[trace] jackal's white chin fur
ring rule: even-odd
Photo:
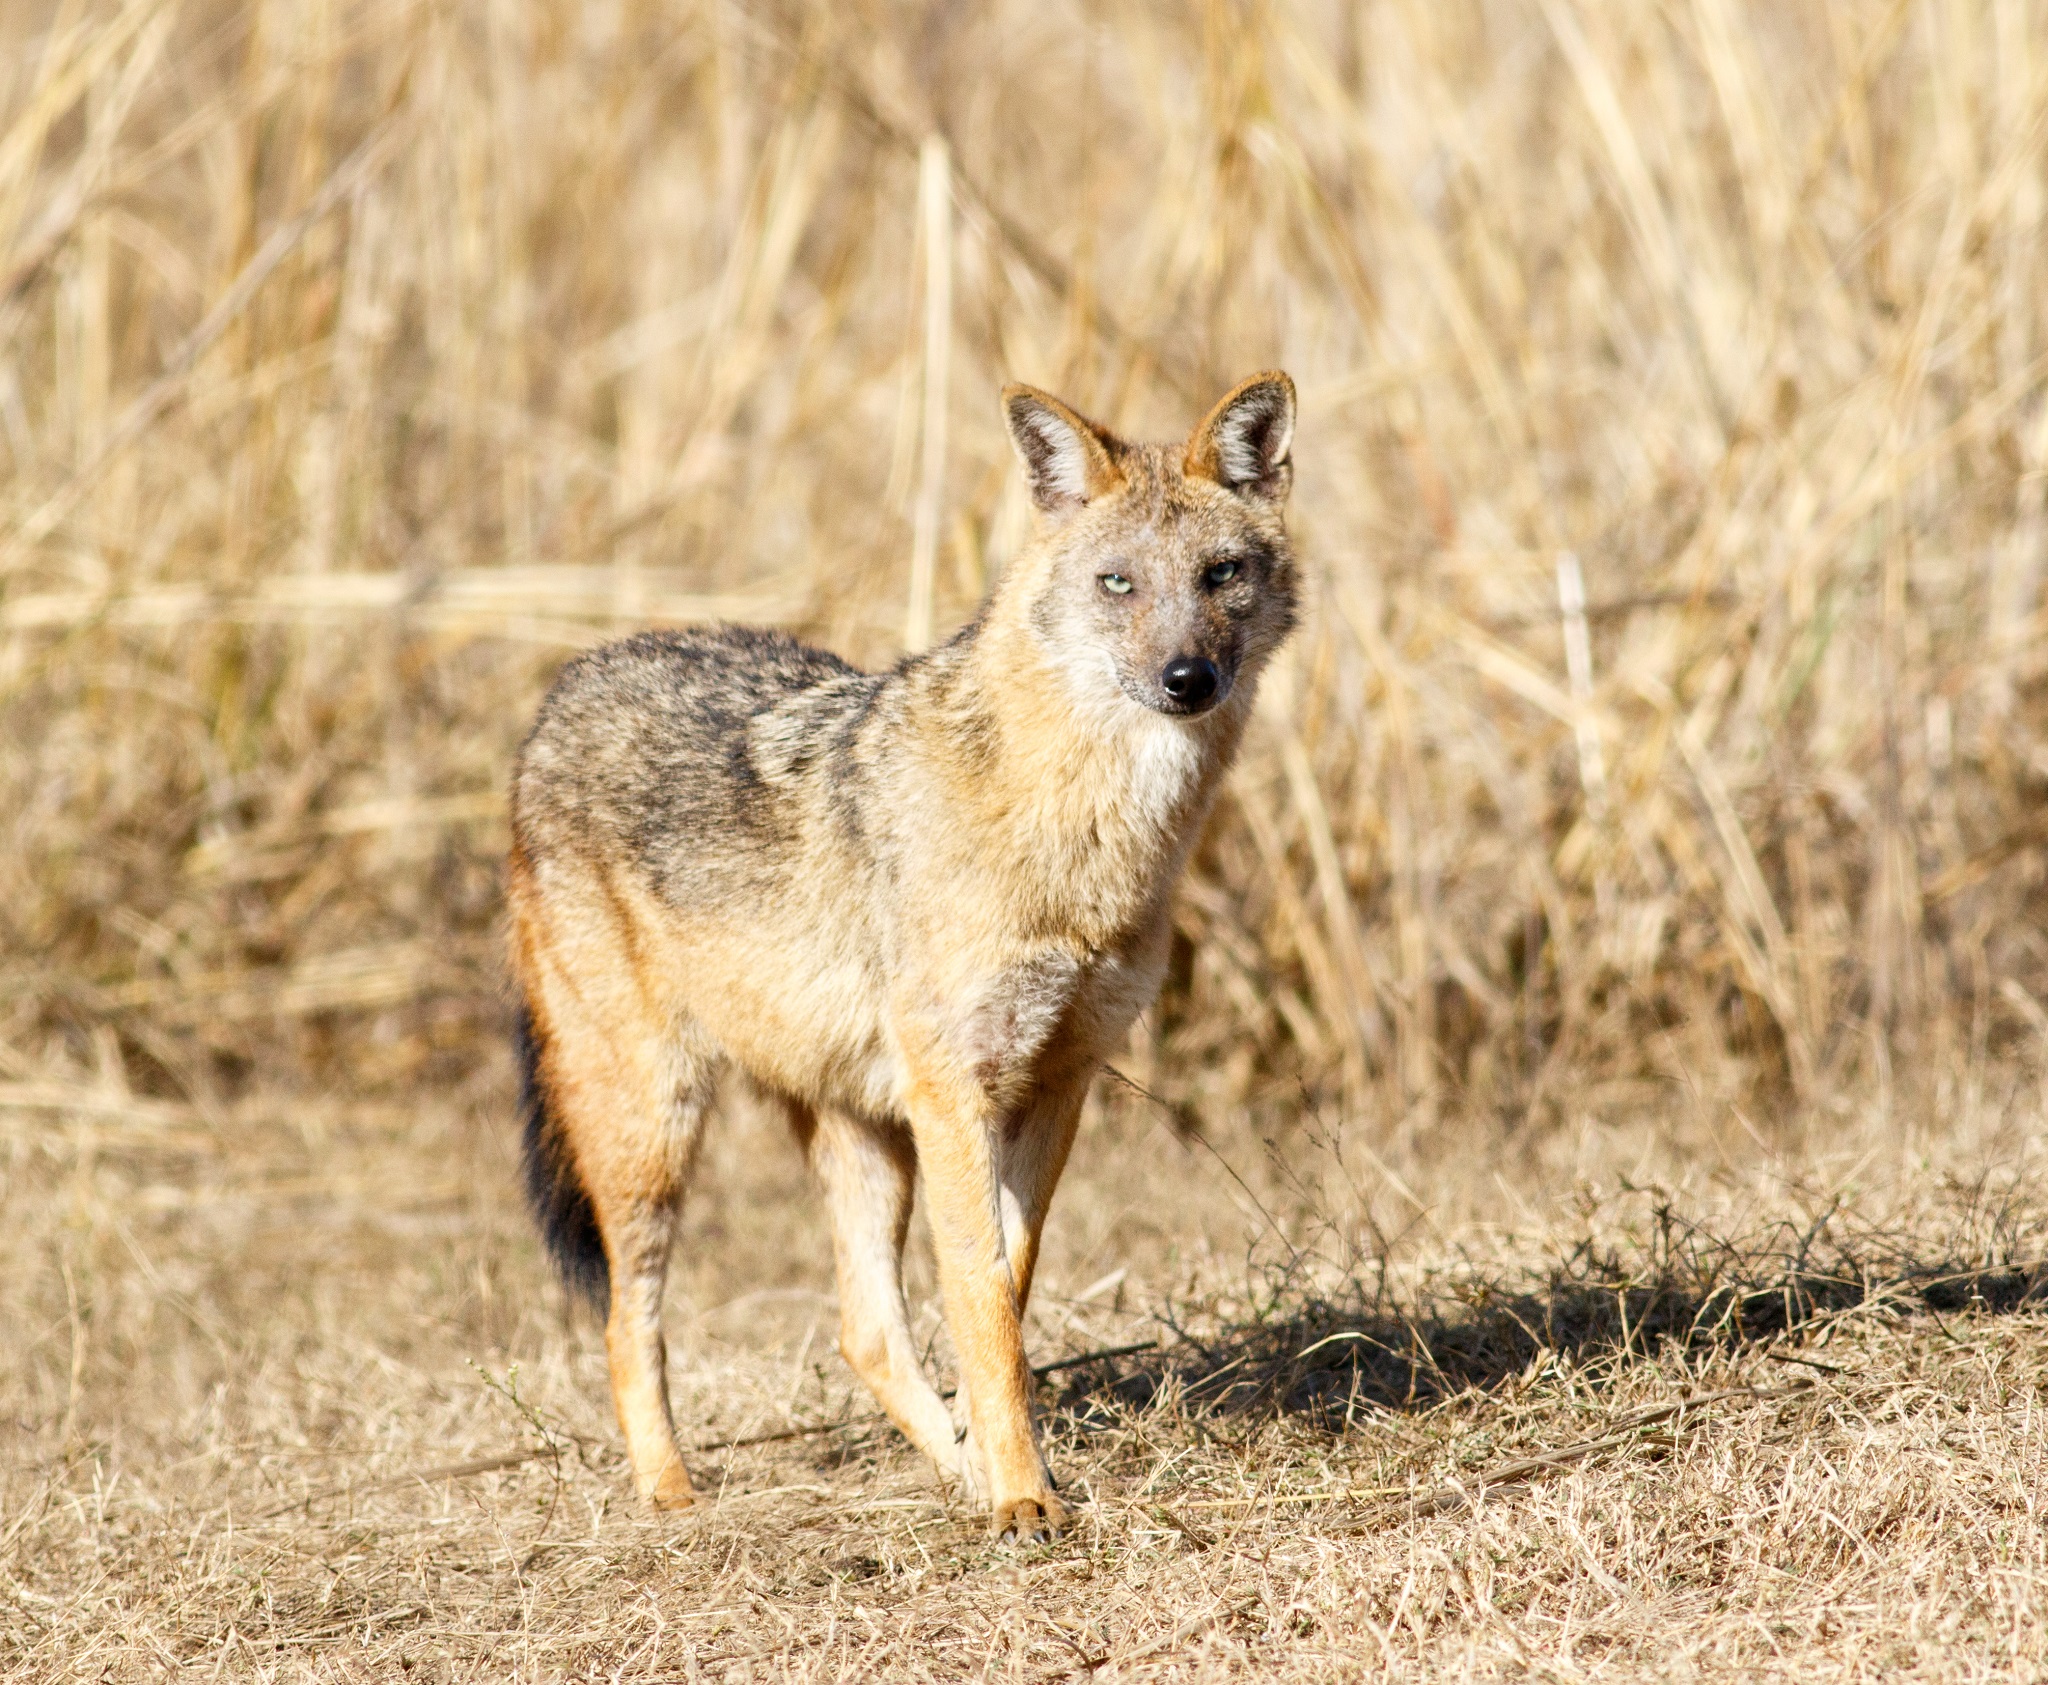
[[[1070,699],[1077,713],[1096,722],[1104,735],[1125,736],[1161,726],[1183,740],[1191,728],[1223,709],[1235,684],[1226,683],[1223,693],[1211,705],[1198,711],[1173,711],[1153,704],[1126,687],[1108,650],[1096,649],[1088,661],[1063,663],[1060,669]]]
[[[1096,651],[1094,660],[1066,664],[1061,670],[1074,711],[1095,726],[1099,740],[1122,750],[1127,758],[1123,808],[1146,829],[1156,829],[1178,810],[1191,785],[1200,775],[1205,755],[1198,727],[1209,715],[1171,716],[1131,696],[1124,688],[1108,651]]]
[[[1199,777],[1203,757],[1199,742],[1177,719],[1144,708],[1153,725],[1133,731],[1128,790],[1129,807],[1155,827],[1164,824],[1180,807],[1192,783]]]

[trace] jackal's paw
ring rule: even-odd
[[[642,1494],[648,1504],[657,1511],[679,1511],[693,1507],[698,1497],[681,1463],[669,1463],[652,1482],[642,1484]]]
[[[1065,1526],[1068,1518],[1065,1505],[1048,1493],[1035,1498],[1009,1499],[995,1507],[993,1529],[1001,1543],[1020,1545],[1051,1543]]]

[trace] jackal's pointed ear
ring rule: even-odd
[[[1223,398],[1190,436],[1185,454],[1185,472],[1213,480],[1238,495],[1268,502],[1284,502],[1292,485],[1291,445],[1295,412],[1295,387],[1285,372],[1273,371],[1251,376]]]
[[[1121,479],[1110,450],[1108,434],[1051,395],[1025,384],[1006,385],[1001,396],[1009,434],[1022,464],[1036,505],[1050,514],[1068,513],[1113,488]]]

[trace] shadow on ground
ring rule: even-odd
[[[1057,1408],[1081,1433],[1174,1387],[1183,1408],[1211,1416],[1279,1414],[1338,1429],[1357,1405],[1416,1410],[1471,1391],[1488,1392],[1551,1358],[1598,1377],[1677,1350],[1692,1358],[1766,1348],[1820,1371],[1828,1364],[1795,1354],[1845,1313],[1939,1319],[1960,1313],[2003,1315],[2048,1312],[2048,1259],[2019,1257],[2031,1229],[2012,1208],[1973,1205],[1969,1221],[1936,1238],[1850,1226],[1832,1209],[1803,1229],[1786,1223],[1737,1240],[1716,1237],[1664,1207],[1655,1208],[1647,1236],[1630,1244],[1583,1240],[1544,1269],[1512,1272],[1473,1266],[1436,1273],[1417,1286],[1399,1287],[1382,1261],[1348,1272],[1339,1292],[1304,1290],[1310,1268],[1298,1257],[1263,1273],[1253,1316],[1216,1326],[1168,1315],[1172,1338],[1158,1352],[1073,1366],[1060,1376]]]

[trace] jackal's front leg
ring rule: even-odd
[[[1030,1377],[1022,1341],[1020,1300],[1004,1237],[997,1120],[990,1099],[972,1083],[934,1078],[914,1084],[909,1111],[930,1206],[928,1212],[947,1320],[958,1353],[972,1434],[986,1476],[996,1532],[1022,1541],[1049,1539],[1064,1523],[1065,1511],[1051,1490],[1030,1414]]]

